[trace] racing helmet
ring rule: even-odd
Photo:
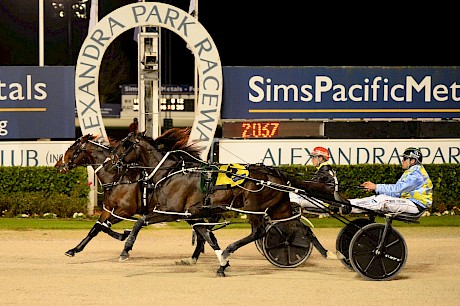
[[[310,152],[310,156],[321,156],[327,161],[328,161],[330,157],[330,153],[329,152],[326,148],[322,147],[315,147],[311,153]]]
[[[400,157],[406,157],[412,159],[417,159],[415,160],[419,163],[422,163],[423,157],[422,153],[421,153],[420,149],[413,147],[408,147],[410,148],[406,148],[402,156]]]

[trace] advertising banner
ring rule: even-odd
[[[9,142],[0,142],[0,166],[23,166],[27,167],[36,166],[54,166],[59,159],[74,142],[75,141],[23,141],[19,142],[17,141],[11,141]]]
[[[288,67],[223,67],[224,79],[223,101],[221,119],[294,119],[298,118],[309,119],[329,119],[340,118],[344,119],[367,118],[460,118],[460,68],[455,67]]]
[[[225,139],[219,139],[219,163],[261,163],[271,166],[298,164],[305,165],[310,163],[310,151],[318,145],[326,148],[331,152],[330,163],[344,165],[361,164],[400,164],[402,155],[406,147],[417,147],[421,149],[424,164],[460,163],[460,139],[343,139],[332,140],[328,139],[289,139],[269,140],[249,139],[245,140]]]
[[[9,139],[71,138],[75,138],[75,101],[74,86],[75,72],[72,66],[61,67],[55,66],[42,67],[24,66],[1,66],[0,71],[0,140]]]

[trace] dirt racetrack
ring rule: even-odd
[[[81,230],[68,230],[0,231],[0,305],[7,305],[258,305],[450,305],[457,304],[460,299],[460,227],[438,228],[403,227],[397,228],[407,242],[408,258],[405,267],[395,279],[388,281],[367,281],[337,261],[323,259],[315,249],[304,264],[296,268],[279,268],[272,265],[259,253],[254,244],[243,247],[232,255],[226,278],[216,277],[217,260],[209,245],[194,266],[182,266],[174,264],[177,260],[190,256],[193,250],[190,230],[147,228],[141,231],[128,262],[117,262],[124,243],[102,234],[96,237],[82,252],[71,258],[64,255],[65,251],[75,246],[88,232]],[[218,230],[216,234],[222,248],[248,234],[248,229],[227,229]],[[341,228],[313,230],[326,248],[334,249],[336,236]]]

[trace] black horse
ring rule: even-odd
[[[232,243],[222,251],[215,240],[210,237],[209,225],[196,225],[193,229],[211,245],[217,255],[220,265],[217,271],[217,276],[225,276],[225,269],[229,266],[228,261],[230,255],[243,246],[255,241],[267,235],[265,229],[269,221],[288,219],[294,217],[288,193],[293,188],[288,188],[290,178],[274,167],[270,167],[260,164],[246,165],[247,173],[241,176],[225,171],[219,170],[219,165],[205,163],[198,158],[199,153],[194,145],[178,150],[167,151],[162,148],[161,142],[140,134],[131,133],[114,149],[113,162],[117,165],[136,162],[143,166],[153,168],[149,175],[155,184],[153,197],[148,206],[148,213],[144,215],[137,221],[130,234],[120,255],[120,261],[127,260],[140,229],[144,226],[156,223],[173,221],[180,219],[204,218],[208,217],[219,218],[224,212],[235,211],[246,213],[252,228],[250,235]],[[215,189],[211,184],[206,184],[213,181],[213,174],[224,172],[229,176],[241,182],[231,189]]]

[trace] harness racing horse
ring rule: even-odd
[[[140,185],[144,182],[142,179],[144,175],[139,167],[113,168],[110,163],[103,165],[109,155],[113,149],[114,144],[110,145],[97,141],[97,137],[88,134],[77,139],[69,148],[61,159],[56,163],[55,167],[59,172],[64,173],[78,166],[88,165],[92,165],[102,185],[104,192],[103,210],[100,216],[86,237],[75,247],[67,251],[65,254],[72,257],[77,253],[82,251],[86,246],[98,233],[102,231],[121,241],[125,240],[130,231],[125,230],[123,234],[118,233],[112,230],[111,226],[124,220],[137,221],[131,218],[135,215],[142,212],[144,202],[148,202],[147,195],[143,199]],[[186,145],[190,129],[181,129],[179,133],[166,132],[163,139],[163,135],[157,138],[163,147],[170,149],[180,148]],[[196,263],[200,253],[204,252],[204,246],[205,242],[203,238],[198,236],[196,248],[191,257],[192,258],[183,259],[177,263],[184,264],[189,264]]]
[[[108,142],[104,143],[97,141],[97,137],[87,134],[77,139],[67,150],[63,156],[55,165],[55,169],[59,172],[63,174],[78,166],[90,165],[94,168],[100,182],[101,182],[104,192],[103,210],[100,216],[85,238],[75,247],[67,251],[65,255],[72,257],[77,253],[82,251],[90,241],[102,231],[106,233],[112,237],[121,241],[125,240],[130,231],[126,231],[122,234],[112,231],[111,226],[140,212],[140,191],[137,183],[140,178],[140,170],[127,170],[121,174],[117,172],[108,172],[102,165],[113,149]]]
[[[265,236],[267,222],[292,218],[293,214],[286,186],[289,182],[288,177],[274,167],[269,167],[259,164],[247,165],[248,175],[243,177],[243,181],[238,187],[217,190],[203,186],[203,182],[212,180],[212,175],[220,172],[218,165],[205,163],[199,159],[197,152],[193,145],[179,150],[165,152],[158,141],[142,134],[131,133],[114,149],[113,162],[117,164],[123,164],[136,162],[145,167],[156,167],[149,175],[155,185],[153,196],[148,205],[148,213],[142,216],[135,224],[120,255],[120,261],[124,261],[128,258],[140,229],[144,226],[156,223],[173,221],[180,219],[206,218],[211,217],[215,220],[220,218],[221,214],[228,211],[236,211],[248,214],[248,218],[252,229],[250,235],[230,244],[225,250],[221,250],[216,239],[212,239],[209,233],[209,225],[198,224],[194,226],[195,231],[205,239],[214,250],[221,266],[217,271],[217,276],[225,276],[225,270],[229,265],[228,260],[231,254],[241,247]]]

